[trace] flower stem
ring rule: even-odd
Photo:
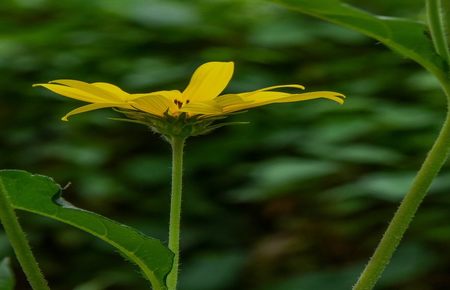
[[[180,227],[181,212],[182,194],[183,157],[183,153],[185,138],[183,137],[172,137],[171,141],[172,151],[172,181],[171,204],[170,212],[169,233],[169,249],[173,251],[174,255],[173,267],[167,279],[168,290],[176,290],[177,286],[179,262]]]
[[[0,181],[0,220],[3,226],[7,236],[13,248],[17,258],[33,290],[50,290],[46,281],[34,257],[24,232],[19,224],[17,216],[8,199],[6,189],[1,178]]]

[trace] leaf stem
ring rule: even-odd
[[[8,199],[7,192],[2,179],[0,179],[0,220],[2,224],[19,262],[33,290],[50,290],[47,282],[44,277],[32,252],[24,232],[19,224],[17,216]]]
[[[442,0],[426,0],[427,15],[428,25],[430,30],[433,43],[437,53],[446,60],[448,65],[450,62],[450,48],[448,43],[447,36],[448,31],[446,31],[448,23],[447,22],[446,12]]]
[[[173,267],[167,279],[168,290],[176,290],[177,286],[179,262],[180,227],[181,212],[182,194],[183,157],[183,153],[185,138],[183,137],[172,137],[170,142],[172,147],[172,181],[171,204],[170,212],[169,233],[169,249],[173,251],[174,255]]]
[[[450,150],[450,81],[442,75],[438,76],[439,80],[448,100],[447,116],[443,126],[439,134],[420,169],[417,174],[409,191],[405,196],[376,249],[373,255],[352,290],[372,290],[391,259],[393,254],[401,240],[422,201],[426,195],[432,182],[446,161]]]

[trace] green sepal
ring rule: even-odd
[[[191,136],[195,136],[207,134],[216,129],[227,125],[248,124],[248,122],[231,122],[215,123],[232,115],[243,113],[244,111],[231,113],[226,115],[208,116],[202,115],[194,116],[190,116],[186,113],[182,113],[177,116],[173,116],[166,112],[163,117],[154,115],[144,112],[131,110],[115,109],[117,111],[125,115],[128,118],[113,118],[114,120],[123,121],[141,124],[148,126],[154,132],[163,135],[167,140],[171,140],[172,137],[186,138]]]

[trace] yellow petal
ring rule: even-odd
[[[137,99],[142,97],[151,96],[155,96],[157,95],[162,96],[169,100],[171,100],[171,102],[174,102],[174,100],[178,100],[181,101],[182,99],[182,95],[180,91],[178,90],[166,90],[162,91],[159,91],[147,93],[133,94],[131,94],[131,98],[132,100]]]
[[[191,115],[201,114],[210,115],[222,114],[222,109],[218,104],[213,101],[205,101],[201,102],[191,102],[188,104],[183,105],[183,107],[178,111],[182,112],[186,112],[190,114]]]
[[[35,87],[37,86],[41,86],[46,88],[58,94],[71,98],[87,102],[96,103],[105,103],[105,99],[99,97],[74,88],[68,87],[64,85],[52,84],[36,84],[32,85]]]
[[[146,97],[151,97],[160,96],[157,98],[163,97],[166,99],[159,99],[163,103],[165,107],[168,107],[170,112],[177,112],[178,110],[178,106],[177,106],[175,101],[178,100],[178,101],[182,100],[182,96],[180,91],[178,90],[167,90],[163,91],[158,91],[149,93],[133,94],[131,96],[131,100],[134,100]],[[155,99],[155,101],[158,100],[158,99]],[[163,114],[165,111],[164,109]]]
[[[198,67],[194,73],[188,86],[183,92],[183,102],[187,100],[191,101],[204,101],[211,100],[219,95],[225,88],[229,82],[233,74],[234,66],[233,62],[209,62]]]
[[[315,99],[320,98],[324,98],[332,100],[337,102],[343,104],[344,95],[335,92],[323,91],[314,92],[298,94],[293,94],[278,92],[266,92],[262,91],[264,92],[260,92],[244,95],[239,94],[246,103],[236,104],[229,106],[224,107],[224,112],[231,112],[238,111],[265,105],[275,103],[280,103],[295,102]]]
[[[229,94],[227,95],[223,95],[216,98],[214,100],[222,109],[223,113],[227,113],[228,112],[237,106],[246,106],[254,102],[253,100],[244,100],[243,98],[236,94]]]
[[[112,84],[103,82],[95,82],[91,84],[91,85],[99,88],[105,90],[103,91],[107,91],[113,95],[117,96],[120,99],[125,101],[131,99],[131,94],[128,93],[124,91],[120,88]]]
[[[111,107],[118,107],[117,104],[113,103],[93,103],[95,104],[91,104],[80,107],[73,110],[68,113],[63,117],[62,118],[63,121],[68,121],[68,117],[78,114],[94,110]]]
[[[103,85],[95,85],[80,81],[76,80],[64,79],[60,79],[62,80],[56,80],[49,82],[52,83],[60,84],[80,90],[97,97],[102,99],[106,101],[123,101],[124,99],[120,97],[122,96],[116,94],[109,89],[108,91],[100,86],[106,87]]]
[[[214,101],[222,107],[227,106],[235,105],[236,104],[240,104],[244,102],[245,102],[239,95],[235,94],[228,94],[226,95],[222,95],[214,99]]]
[[[287,85],[280,85],[272,86],[249,92],[246,92],[237,94],[223,95],[215,99],[217,101],[222,105],[225,112],[234,111],[235,106],[242,107],[242,106],[250,108],[250,107],[261,106],[262,104],[258,105],[258,103],[265,101],[267,99],[271,99],[275,97],[281,98],[293,95],[289,93],[279,92],[266,92],[274,89],[283,88],[295,88],[303,90],[304,86],[297,84],[289,84]],[[250,105],[251,102],[255,105]],[[221,99],[224,98],[224,100]]]
[[[164,113],[170,109],[171,105],[175,105],[170,100],[165,97],[161,95],[153,95],[149,96],[146,96],[138,98],[130,102],[130,105],[135,108],[144,112],[159,116],[164,116]]]
[[[275,102],[278,103],[293,102],[302,101],[320,98],[323,98],[332,100],[340,104],[344,103],[345,96],[342,94],[336,92],[326,91],[317,91],[315,92],[306,93],[298,94],[294,94],[290,96],[279,99]]]
[[[301,85],[297,84],[290,84],[286,85],[279,85],[263,88],[255,91],[249,92],[246,94],[251,94],[257,92],[267,91],[280,88],[297,88],[303,90],[305,89],[305,87]]]

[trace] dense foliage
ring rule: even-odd
[[[186,157],[181,290],[255,289],[260,290],[348,290],[375,246],[434,138],[445,113],[445,100],[432,77],[415,64],[393,53],[378,43],[358,34],[287,10],[275,4],[256,0],[186,1],[95,0],[91,1],[10,0],[0,2],[0,101],[0,163],[2,168],[17,168],[52,176],[61,184],[69,184],[64,197],[73,203],[134,226],[148,234],[166,240],[170,178],[170,151],[167,143],[144,127],[111,120],[116,114],[108,109],[74,117],[68,124],[58,119],[79,104],[41,90],[31,88],[31,84],[61,78],[112,82],[131,92],[183,88],[195,67],[209,60],[236,61],[236,72],[228,92],[244,91],[275,84],[301,83],[311,90],[335,90],[348,95],[344,107],[325,101],[268,106],[232,118],[236,121],[251,121],[250,125],[222,128],[209,135],[188,139]],[[73,228],[36,216],[22,213],[21,219],[53,290],[144,289],[145,282],[131,265],[122,263],[120,256],[112,254],[107,245]],[[438,178],[378,289],[439,289],[449,285],[450,254],[446,251],[450,238],[449,212],[450,170],[448,165]],[[362,7],[378,13],[421,19],[423,1],[387,1],[352,1]],[[0,258],[12,254],[5,236],[0,234]],[[28,289],[14,260],[19,289]]]

